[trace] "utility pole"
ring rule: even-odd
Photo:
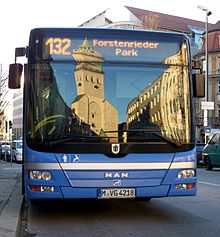
[[[205,77],[205,103],[203,103],[203,104],[205,108],[203,109],[204,111],[203,123],[205,132],[205,143],[207,143],[207,139],[206,128],[208,125],[208,108],[207,110],[206,106],[209,106],[208,101],[209,101],[208,94],[208,68],[209,70],[208,63],[208,16],[209,16],[213,13],[207,9],[209,8],[200,5],[198,6],[197,6],[199,10],[205,11],[206,15],[205,28],[205,60],[206,64]]]

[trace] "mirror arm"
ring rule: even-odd
[[[16,48],[15,51],[15,65],[17,61],[17,57],[22,57],[27,55],[27,49],[29,48],[25,47],[18,47],[20,48]]]

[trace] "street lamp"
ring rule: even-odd
[[[208,16],[209,16],[213,13],[207,9],[209,8],[203,7],[205,6],[198,5],[197,8],[203,11],[205,11],[206,15],[205,28],[206,35],[205,42],[205,59],[206,63],[205,78],[205,102],[209,101],[208,100]],[[204,128],[207,127],[208,123],[207,114],[208,114],[208,110],[206,109],[204,109]],[[206,141],[206,136],[205,139]]]
[[[205,80],[205,101],[208,101],[208,16],[209,16],[213,13],[207,9],[209,8],[203,7],[205,6],[198,5],[197,8],[203,11],[205,11],[206,15],[205,28],[206,35],[205,42],[205,59],[206,63]]]

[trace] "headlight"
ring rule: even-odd
[[[41,172],[39,171],[30,171],[29,174],[30,179],[39,179],[40,181],[41,177]]]
[[[51,175],[50,172],[42,172],[42,179],[45,180],[50,180],[51,179]]]
[[[195,170],[181,170],[178,174],[178,178],[191,178],[195,177],[195,173],[196,175]]]
[[[51,173],[47,171],[29,171],[29,177],[30,179],[41,180],[51,180]]]

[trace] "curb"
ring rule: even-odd
[[[18,177],[18,179],[14,187],[6,204],[3,210],[2,211],[0,218],[0,236],[3,237],[16,237],[17,235],[18,228],[20,221],[20,213],[23,200],[23,196],[21,193],[21,188],[22,184],[20,172],[17,177]]]

